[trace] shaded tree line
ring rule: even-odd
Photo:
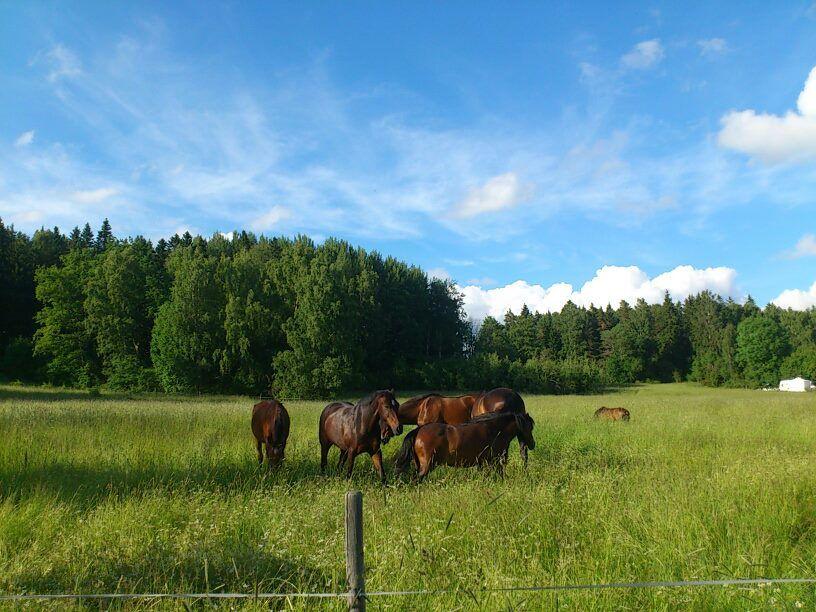
[[[622,302],[618,308],[579,307],[569,301],[558,313],[507,313],[502,322],[489,316],[477,328],[465,319],[461,297],[450,282],[430,278],[420,269],[332,238],[319,245],[306,237],[258,237],[246,232],[206,239],[187,233],[153,243],[143,237],[116,239],[107,220],[95,233],[88,224],[65,235],[58,228],[38,230],[30,237],[0,222],[0,370],[5,378],[81,387],[182,392],[274,392],[284,396],[325,397],[344,391],[395,385],[402,389],[481,389],[505,385],[530,392],[581,392],[638,381],[695,380],[707,385],[754,386],[777,383],[780,377],[799,375],[816,378],[816,310],[797,312],[770,305],[761,310],[750,298],[742,304],[705,292],[677,303],[667,296],[660,304]]]
[[[321,397],[347,390],[405,384],[431,361],[461,358],[472,339],[462,311],[462,300],[450,282],[430,278],[420,269],[332,238],[318,245],[308,238],[265,238],[242,232],[229,239],[219,234],[207,239],[186,234],[153,243],[141,237],[116,240],[107,221],[95,235],[88,226],[65,237],[58,229],[37,231],[31,238],[0,223],[0,279],[5,287],[0,349],[4,376],[11,379],[41,380],[60,385],[179,392],[275,392],[286,396]]]

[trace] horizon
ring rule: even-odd
[[[345,6],[339,7],[210,4],[205,12],[196,4],[120,6],[77,5],[69,13],[50,3],[6,4],[0,11],[0,218],[29,234],[41,226],[67,228],[110,218],[116,235],[156,238],[186,232],[207,236],[244,227],[260,235],[307,235],[319,243],[330,235],[422,267],[432,276],[453,280],[465,295],[467,312],[475,318],[523,306],[543,312],[565,302],[654,300],[668,290],[675,300],[705,290],[730,298],[799,309],[816,306],[816,229],[811,221],[816,190],[816,3],[802,2],[782,5],[674,7],[644,3],[605,19],[602,4],[522,6],[511,12],[486,5]]]

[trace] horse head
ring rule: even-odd
[[[518,438],[531,450],[535,450],[535,441],[533,434],[534,420],[530,415],[525,412],[523,413],[515,413],[515,419],[518,431]]]
[[[387,441],[390,437],[402,434],[402,425],[399,420],[398,416],[399,404],[395,398],[393,389],[377,392],[375,401],[376,403],[376,410],[379,418],[382,441]]]

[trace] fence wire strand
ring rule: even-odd
[[[816,584],[816,578],[745,578],[737,579],[626,582],[562,585],[544,585],[471,589],[424,589],[393,591],[368,591],[363,595],[367,598],[376,597],[460,594],[464,595],[509,593],[516,592],[536,592],[582,590],[665,588],[766,585],[779,584]],[[18,594],[0,595],[0,601],[51,600],[83,600],[186,599],[194,600],[215,599],[237,600],[310,598],[315,599],[332,599],[349,597],[347,592],[316,593],[301,592],[283,593],[132,593],[52,594]]]

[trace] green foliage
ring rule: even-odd
[[[94,270],[96,263],[91,252],[83,250],[74,250],[62,256],[62,265],[39,268],[36,273],[36,296],[43,306],[35,316],[39,327],[35,335],[35,354],[48,360],[46,370],[49,380],[58,384],[83,387],[98,384],[101,380],[101,366],[95,336],[88,330],[84,306],[87,295],[88,282]]]
[[[787,335],[784,329],[776,319],[766,315],[753,315],[741,321],[737,329],[737,343],[736,358],[742,367],[745,380],[754,386],[769,385],[775,386],[778,382],[781,363],[790,350]]]
[[[807,379],[816,380],[816,345],[812,344],[803,345],[793,351],[782,363],[780,370],[780,374],[782,378],[789,378],[802,377]]]
[[[212,391],[224,388],[221,367],[226,344],[224,327],[225,295],[220,281],[222,268],[219,261],[207,255],[205,245],[194,245],[177,249],[167,262],[173,280],[170,293],[170,299],[159,308],[152,334],[151,353],[156,373],[164,389],[171,392]]]

